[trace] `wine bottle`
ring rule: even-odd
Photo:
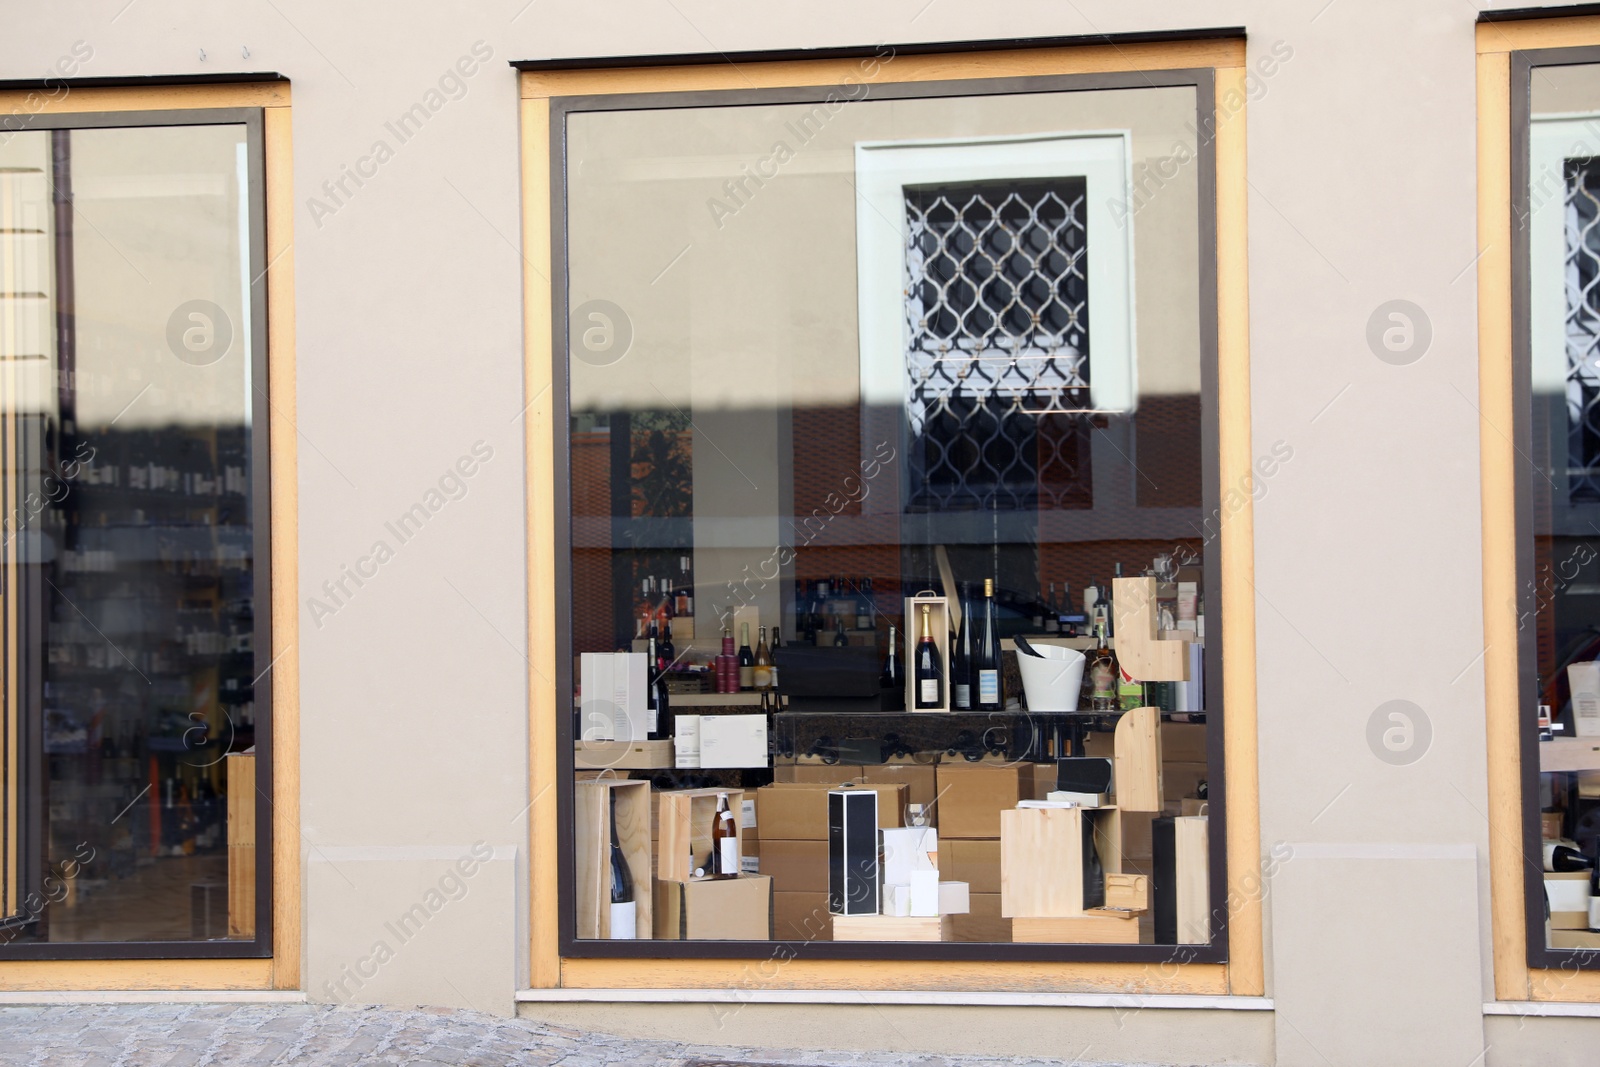
[[[741,859],[735,817],[729,807],[728,793],[719,793],[712,829],[713,852],[711,862],[713,878],[737,878],[741,869]]]
[[[1002,659],[993,579],[984,579],[984,610],[975,655],[974,675],[977,683],[976,710],[996,711],[1005,709],[1002,681]]]
[[[921,609],[921,627],[915,662],[915,707],[919,710],[942,709],[944,704],[944,665],[931,629],[931,606],[923,605]]]
[[[958,635],[952,647],[950,672],[954,709],[963,711],[972,710],[972,696],[971,673],[973,663],[972,652],[972,630],[973,626],[972,603],[963,585],[957,598],[961,608],[961,621]]]
[[[671,625],[669,620],[664,627],[662,637],[658,645],[658,654],[660,661],[660,667],[664,674],[676,661],[676,653],[671,634]]]
[[[766,627],[762,626],[759,630],[759,639],[754,658],[752,673],[754,688],[758,691],[764,692],[770,689],[772,684],[772,661],[766,638]]]
[[[750,691],[754,689],[754,667],[755,659],[749,641],[749,623],[741,623],[741,644],[737,653],[740,691]]]
[[[647,685],[646,694],[647,728],[648,737],[653,740],[660,739],[660,719],[657,695],[662,676],[661,664],[656,639],[650,637],[648,641],[647,664]]]
[[[844,620],[843,616],[837,616],[837,627],[833,643],[835,647],[847,647],[849,642],[845,631]]]
[[[882,706],[886,711],[898,711],[904,709],[904,677],[897,650],[897,628],[892,624],[889,629],[888,652],[880,679],[883,699]]]
[[[622,851],[617,827],[616,798],[612,795],[610,807],[610,846],[609,853],[610,875],[610,939],[633,939],[637,938],[636,909],[633,878]]]
[[[1097,646],[1087,668],[1090,711],[1115,711],[1119,708],[1118,695],[1118,681],[1120,670],[1114,654],[1110,647],[1104,625],[1096,623]]]
[[[1055,634],[1059,632],[1059,612],[1056,599],[1056,586],[1054,582],[1050,582],[1048,596],[1045,603],[1044,614],[1044,633],[1049,634]]]
[[[1596,869],[1596,860],[1568,845],[1553,841],[1543,841],[1544,869],[1549,872],[1571,872],[1592,870]]]
[[[770,690],[775,694],[779,689],[779,669],[776,661],[777,651],[781,646],[781,639],[779,630],[775,627],[772,634],[771,651],[771,664],[769,668]]]

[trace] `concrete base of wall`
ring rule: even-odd
[[[1600,1045],[1600,1018],[1497,1015],[1489,1015],[1484,1019],[1484,1033],[1487,1052],[1484,1058],[1485,1067],[1516,1067],[1536,1063],[1544,1067],[1590,1067],[1596,1062],[1596,1050]]]
[[[824,1047],[839,1051],[892,1051],[1160,1064],[1264,1065],[1273,1063],[1273,1015],[1270,1011],[996,1006],[685,1003],[525,1002],[518,1005],[519,1016],[559,1025],[623,1036],[698,1044],[766,1048]]]

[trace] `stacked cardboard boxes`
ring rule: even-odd
[[[1001,862],[1000,836],[1001,812],[1015,808],[1019,800],[1042,798],[1055,786],[1055,765],[992,761],[939,763],[937,770],[937,801],[933,808],[939,831],[940,879],[969,883],[970,912],[952,917],[952,940],[974,942],[1010,942],[1012,921],[1000,916]]]

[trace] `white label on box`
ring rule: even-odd
[[[674,721],[675,734],[674,739],[674,764],[676,769],[696,769],[700,767],[700,715],[678,714]]]
[[[1567,669],[1570,687],[1576,736],[1583,737],[1600,736],[1600,662],[1586,661],[1570,664]]]
[[[743,873],[750,874],[759,874],[759,856],[745,855],[741,857],[741,869]]]
[[[753,829],[757,827],[756,812],[756,802],[754,798],[744,798],[741,803],[741,824],[743,829]]]
[[[769,758],[766,715],[700,715],[699,742],[700,768],[754,768],[767,766]]]

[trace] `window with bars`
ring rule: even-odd
[[[1084,411],[1090,408],[1086,180],[1081,177],[906,186],[905,308],[907,414],[911,444],[910,510],[1030,510],[1037,507],[1091,507]]]

